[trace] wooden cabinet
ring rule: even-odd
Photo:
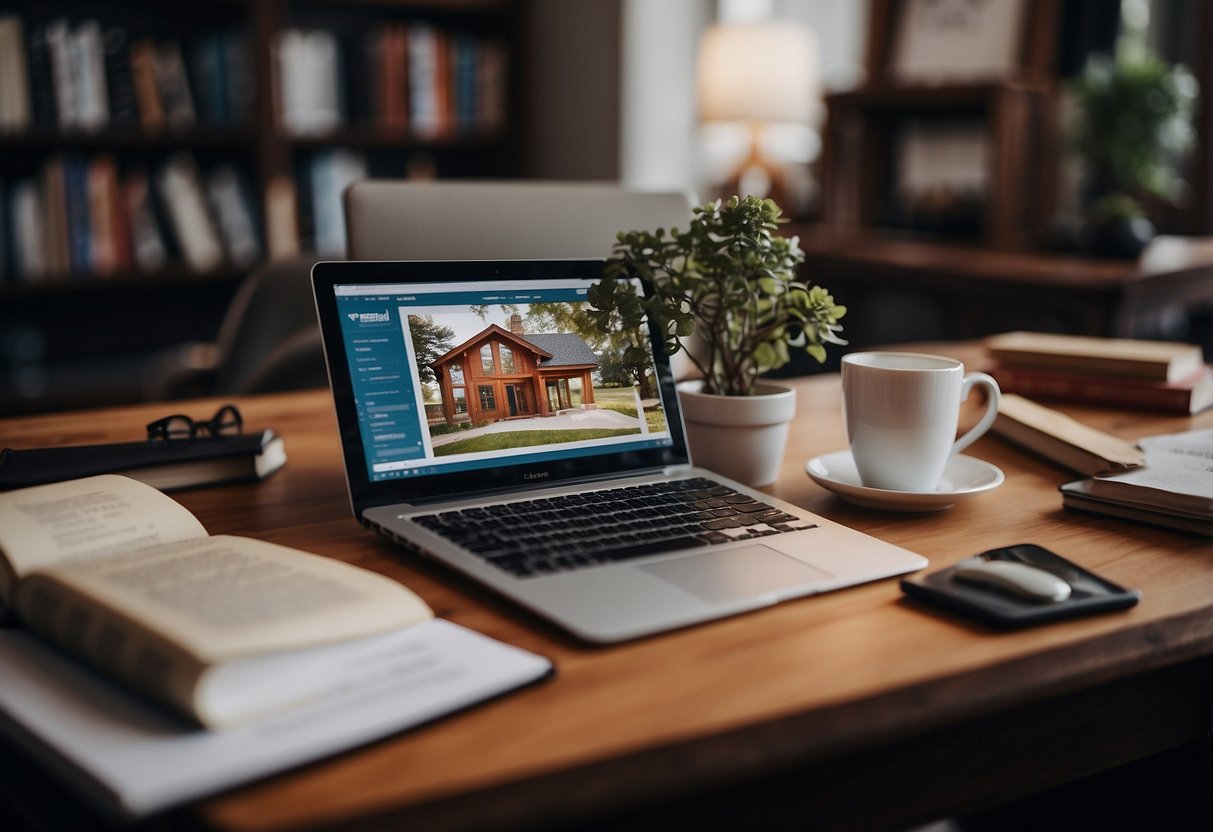
[[[0,414],[138,398],[141,361],[164,344],[213,338],[224,310],[241,279],[266,258],[298,250],[341,257],[345,238],[339,193],[346,182],[359,177],[511,177],[519,174],[518,0],[196,0],[187,3],[0,0]]]

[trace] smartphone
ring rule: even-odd
[[[1119,586],[1041,546],[1033,544],[1017,544],[985,551],[975,556],[980,559],[1018,563],[1048,572],[1070,585],[1069,597],[1057,601],[1029,598],[1005,588],[961,580],[955,576],[955,565],[925,575],[903,578],[899,585],[908,596],[999,628],[1013,628],[1129,608],[1138,603],[1141,597],[1140,591]]]

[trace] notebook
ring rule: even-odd
[[[362,523],[416,553],[439,561],[589,642],[610,644],[916,570],[928,564],[924,558],[692,465],[668,360],[652,332],[599,331],[588,313],[587,291],[602,276],[602,260],[320,262],[312,275],[353,512]]]

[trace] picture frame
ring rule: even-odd
[[[913,83],[942,82],[986,82],[1014,79],[1022,65],[1021,51],[1029,4],[1028,0],[901,0],[897,7],[888,66],[892,80]]]

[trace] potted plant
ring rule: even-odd
[[[1141,201],[1144,196],[1173,200],[1185,187],[1178,171],[1195,138],[1191,121],[1197,90],[1196,81],[1183,65],[1171,65],[1145,50],[1125,48],[1112,60],[1102,56],[1089,61],[1076,86],[1077,119],[1074,144],[1084,163],[1088,215],[1092,228],[1092,246],[1097,253],[1135,258],[1155,234]]]
[[[765,485],[775,480],[795,405],[794,390],[764,381],[761,374],[787,364],[793,350],[803,350],[821,363],[827,343],[846,344],[838,336],[845,307],[839,306],[827,290],[801,280],[797,272],[805,257],[796,240],[776,233],[782,212],[774,200],[737,196],[696,207],[687,229],[620,231],[601,280],[587,298],[602,331],[640,330],[647,317],[664,336],[664,351],[668,356],[683,351],[700,378],[679,384],[678,391],[694,462],[751,485]],[[641,299],[623,282],[637,276],[650,286],[647,297]]]

